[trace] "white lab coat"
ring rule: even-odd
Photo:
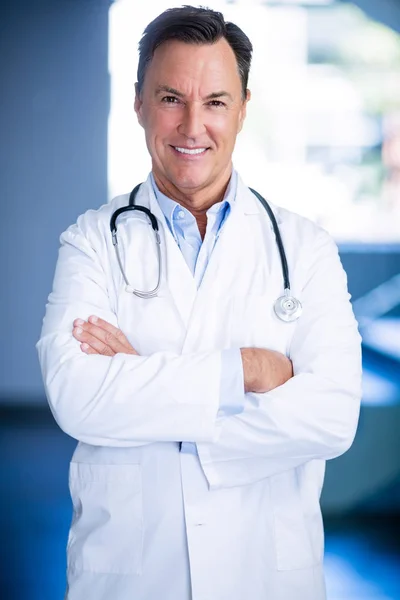
[[[323,529],[319,501],[326,460],[340,455],[350,447],[356,431],[360,398],[360,338],[347,293],[346,280],[334,242],[324,230],[294,213],[273,206],[287,254],[293,294],[303,303],[303,315],[296,323],[283,323],[274,316],[273,305],[283,288],[281,264],[270,221],[262,205],[239,179],[237,200],[213,252],[199,290],[167,226],[148,180],[141,188],[136,202],[150,207],[161,223],[164,282],[158,298],[148,300],[127,293],[114,253],[109,226],[110,214],[129,200],[127,195],[84,215],[61,236],[61,248],[38,349],[48,401],[60,428],[79,441],[71,463],[70,486],[74,510],[68,542],[68,600],[324,600],[325,594],[323,572]],[[242,414],[219,418],[221,351],[227,347],[265,347],[287,354],[293,362],[295,377],[270,393],[247,393]],[[121,216],[118,230],[121,253],[131,283],[142,290],[154,287],[158,269],[151,229],[139,214]],[[140,355],[86,356],[72,336],[72,322],[77,316],[85,319],[93,313],[120,327]],[[198,455],[179,453],[179,441],[197,442]]]

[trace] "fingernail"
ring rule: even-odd
[[[96,323],[98,321],[98,317],[93,315],[89,317],[89,321],[92,323]]]
[[[80,346],[83,351],[86,352],[89,348],[88,344],[84,343],[82,343],[81,346]]]
[[[76,328],[75,329],[75,333],[78,335],[82,334],[82,330],[83,332],[82,328],[78,327]]]
[[[84,324],[84,320],[80,319],[76,319],[74,322],[75,325],[82,325]]]

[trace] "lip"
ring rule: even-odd
[[[182,160],[191,161],[196,160],[200,160],[205,157],[207,153],[210,149],[209,147],[201,146],[196,147],[176,146],[190,150],[194,150],[202,148],[206,148],[206,149],[203,153],[197,154],[188,154],[182,153],[176,150],[174,146],[170,145],[170,147],[175,156],[180,158]]]

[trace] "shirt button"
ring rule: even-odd
[[[179,211],[177,216],[179,217],[177,218],[183,219],[185,215],[185,214],[182,210],[180,211]]]

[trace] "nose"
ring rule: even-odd
[[[181,122],[177,130],[186,137],[195,140],[202,136],[206,130],[204,122],[204,115],[201,104],[200,106],[196,103],[190,104],[188,103],[184,108]]]

